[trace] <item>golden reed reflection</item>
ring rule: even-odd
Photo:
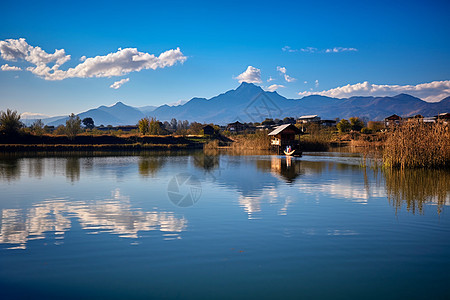
[[[139,159],[138,165],[139,173],[142,177],[155,177],[160,169],[163,167],[166,161],[165,157],[151,157],[141,156]]]
[[[152,231],[156,230],[166,233],[171,239],[180,238],[179,233],[187,229],[187,220],[183,218],[177,218],[172,212],[154,211],[143,211],[139,209],[133,209],[130,204],[129,197],[121,194],[120,190],[116,189],[112,193],[111,197],[100,201],[70,201],[66,199],[49,199],[34,205],[28,209],[2,209],[1,217],[0,244],[11,244],[10,249],[26,249],[27,241],[39,239],[45,239],[50,233],[54,235],[55,243],[61,243],[65,233],[71,229],[71,218],[77,218],[82,229],[87,230],[89,234],[97,234],[101,232],[108,232],[124,238],[139,238],[138,231]]]
[[[383,172],[385,179],[386,191],[389,201],[395,207],[396,212],[406,205],[407,212],[416,213],[424,214],[424,204],[436,204],[438,213],[440,213],[444,205],[450,205],[450,172],[446,170],[414,169],[407,169],[403,170],[393,169],[388,169]]]

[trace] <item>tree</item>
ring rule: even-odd
[[[164,124],[159,121],[155,118],[154,117],[150,118],[146,117],[140,120],[139,120],[138,124],[139,132],[144,135],[148,134],[153,135],[161,135],[166,133],[166,131],[164,128]]]
[[[364,126],[364,122],[360,119],[357,117],[353,117],[349,119],[351,127],[351,131],[352,130],[359,132],[361,131],[361,130]]]
[[[269,118],[267,118],[260,124],[265,125],[275,125],[275,121],[274,123],[273,119]]]
[[[152,117],[149,122],[149,134],[154,135],[160,135],[164,133],[163,124],[159,121],[156,118]]]
[[[61,135],[66,134],[66,129],[64,125],[59,125],[59,127],[58,125],[54,131],[54,134],[57,135]]]
[[[194,135],[198,135],[202,133],[203,125],[200,123],[196,122],[192,122],[189,128],[189,133]]]
[[[369,121],[367,127],[374,132],[377,132],[383,130],[385,126],[383,122],[379,121]]]
[[[294,118],[290,117],[286,117],[283,119],[283,123],[286,124],[295,124],[296,122]]]
[[[66,125],[65,128],[67,136],[71,139],[73,139],[76,135],[82,131],[81,126],[81,121],[79,117],[80,116],[75,115],[72,113],[66,121]]]
[[[45,132],[44,128],[44,124],[41,119],[37,119],[31,126],[31,129],[34,134],[37,135],[41,135]]]
[[[178,120],[177,123],[177,127],[176,134],[185,135],[187,134],[187,130],[189,127],[189,121],[185,120],[184,121]]]
[[[337,128],[340,133],[345,132],[346,132],[350,131],[351,127],[351,125],[349,121],[345,119],[343,119],[337,124]]]
[[[150,121],[148,117],[147,117],[140,119],[138,123],[139,132],[144,135],[148,134],[149,130],[149,125]]]
[[[20,121],[20,115],[17,111],[13,111],[9,109],[8,108],[6,112],[0,111],[0,131],[8,135],[17,134],[22,126],[22,124]]]
[[[88,117],[82,120],[83,125],[87,128],[89,129],[93,129],[95,127],[94,122],[94,120],[92,118]]]
[[[365,127],[361,129],[361,133],[364,134],[371,134],[372,132],[372,130],[366,127]]]
[[[170,122],[170,129],[175,132],[177,129],[177,120],[176,118],[172,118]]]

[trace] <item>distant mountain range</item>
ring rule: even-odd
[[[348,118],[356,116],[366,118],[370,120],[381,120],[390,115],[395,114],[406,117],[418,114],[426,116],[433,116],[443,112],[450,112],[450,97],[443,99],[439,102],[431,103],[406,94],[401,94],[391,97],[354,97],[341,99],[315,95],[305,97],[301,99],[288,99],[275,92],[264,91],[261,87],[248,83],[243,83],[237,88],[209,99],[201,98],[194,98],[182,105],[172,106],[166,105],[158,106],[132,107],[119,102],[112,106],[102,106],[78,114],[81,119],[88,117],[92,117],[96,125],[136,125],[138,120],[146,116],[151,116],[163,121],[169,121],[173,118],[204,123],[224,124],[238,120],[242,122],[260,122],[267,118],[298,117],[304,115],[318,115],[323,119]],[[44,124],[56,126],[65,123],[67,117],[62,116],[43,119]],[[28,124],[34,120],[27,120]]]

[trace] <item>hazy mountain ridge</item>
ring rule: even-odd
[[[139,108],[132,107],[119,102],[112,106],[101,106],[79,114],[80,118],[92,117],[96,125],[135,125],[142,117],[150,115],[162,121],[169,121],[173,118],[206,123],[224,124],[238,120],[246,122],[260,122],[267,117],[277,118],[296,117],[303,115],[317,114],[323,119],[346,118],[357,116],[366,118],[370,120],[381,120],[394,113],[403,116],[409,116],[420,114],[427,116],[431,116],[444,112],[450,112],[450,96],[436,103],[427,102],[407,94],[401,94],[390,97],[354,97],[340,99],[317,95],[313,95],[298,99],[288,99],[275,92],[266,92],[261,87],[247,83],[242,83],[237,89],[231,90],[209,99],[203,98],[194,98],[182,105],[175,106],[163,105],[158,107],[152,106],[146,106]],[[43,120],[46,124],[56,126],[65,123],[67,117],[53,117]]]

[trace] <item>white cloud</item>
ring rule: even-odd
[[[355,48],[351,48],[339,47],[335,47],[333,48],[327,49],[326,48],[325,53],[331,53],[348,52],[354,52],[359,51]]]
[[[351,85],[350,84],[332,89],[318,92],[299,92],[298,94],[301,96],[315,95],[314,94],[338,98],[346,98],[354,96],[393,96],[404,93],[417,97],[429,102],[436,102],[441,100],[446,97],[450,96],[450,80],[444,81],[437,81],[415,85],[382,85],[372,84],[368,82],[359,83]]]
[[[7,65],[9,64],[5,64],[1,66],[0,69],[3,71],[21,71],[22,69],[20,67],[12,66]]]
[[[286,73],[286,68],[284,67],[277,66],[277,71],[278,71],[284,74]]]
[[[140,52],[135,48],[127,48],[123,49],[119,48],[117,52],[106,54],[108,55],[86,58],[85,56],[81,57],[82,62],[73,68],[62,70],[59,69],[61,65],[70,60],[70,55],[66,55],[64,49],[57,50],[52,54],[48,54],[39,47],[34,47],[29,45],[22,37],[20,40],[10,39],[0,42],[0,48],[1,56],[4,60],[13,61],[21,59],[29,62],[34,65],[25,69],[47,80],[62,80],[68,78],[108,77],[125,75],[131,72],[137,72],[146,69],[153,69],[169,67],[179,62],[183,63],[188,58],[177,48],[166,51],[157,56],[148,53]],[[54,66],[48,66],[51,62]]]
[[[304,84],[307,84],[309,82],[305,81],[304,80]]]
[[[319,80],[315,80],[315,86],[316,88],[319,87]]]
[[[110,88],[114,89],[118,89],[125,83],[129,81],[129,78],[124,78],[126,79],[122,79],[113,83],[110,87]]]
[[[298,52],[300,50],[296,49],[293,49],[289,46],[284,46],[282,49],[282,51],[287,52],[292,52],[290,53],[294,52]]]
[[[21,118],[24,119],[42,119],[47,118],[50,116],[43,114],[39,113],[25,112],[21,114]]]
[[[287,82],[294,82],[296,79],[286,74],[287,71],[285,67],[283,67],[277,66],[277,71],[279,71],[284,77]]]
[[[293,49],[288,46],[286,46],[281,49],[285,52],[295,52],[314,53],[330,53],[349,52],[354,52],[358,51],[358,49],[349,47],[336,47],[325,49],[320,49],[313,47],[309,47],[298,49]]]
[[[248,66],[248,68],[242,73],[236,77],[234,78],[237,79],[240,83],[244,82],[251,83],[262,83],[261,77],[261,73],[260,69],[256,68],[252,66]]]
[[[81,56],[79,60],[82,62],[84,62],[87,58],[87,57],[83,55],[82,58]]]
[[[276,80],[270,76],[268,80],[267,78],[267,82],[270,82]]]
[[[284,77],[287,82],[292,82],[296,81],[296,79],[286,74],[285,73]]]
[[[308,47],[300,49],[301,52],[312,53],[314,53],[318,51],[318,49],[314,47]]]
[[[268,91],[272,92],[278,89],[279,88],[285,88],[285,86],[276,84],[273,84],[266,88]]]
[[[59,66],[70,60],[70,55],[66,55],[64,49],[55,49],[53,54],[46,52],[39,47],[35,47],[31,46],[26,42],[24,38],[18,39],[7,39],[3,41],[0,41],[0,50],[1,56],[4,60],[11,61],[24,60],[36,66],[34,69],[41,70],[45,68],[49,68],[47,64],[53,63],[52,70],[58,70]],[[27,68],[28,71],[31,68]]]

